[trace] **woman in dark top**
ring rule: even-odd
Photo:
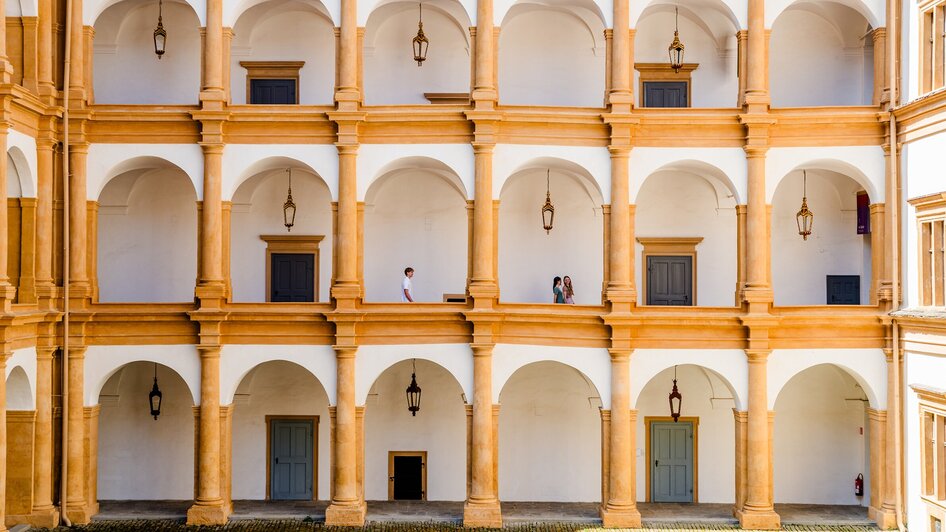
[[[562,287],[562,281],[561,277],[557,276],[553,280],[553,303],[565,303],[565,299]]]

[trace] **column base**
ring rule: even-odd
[[[882,507],[880,508],[868,507],[868,518],[874,521],[879,529],[886,530],[897,528],[896,515],[894,510]]]
[[[503,525],[502,520],[501,507],[498,500],[490,503],[473,503],[469,501],[465,502],[464,507],[463,526],[469,528],[502,528]]]
[[[229,513],[226,506],[221,501],[215,504],[205,505],[196,503],[187,510],[186,524],[190,525],[222,525],[227,523]]]
[[[600,512],[604,528],[641,528],[642,524],[641,515],[636,506],[632,506],[621,508],[609,508],[608,505],[603,505]]]
[[[89,524],[93,515],[98,512],[86,505],[78,506],[67,505],[66,511],[66,515],[71,523],[74,525],[82,525]]]
[[[330,504],[326,511],[325,526],[339,526],[362,527],[364,526],[366,514],[366,504],[363,502],[356,502],[355,504],[349,505],[343,505],[334,503]]]
[[[751,510],[745,509],[736,512],[741,528],[748,530],[776,530],[781,528],[780,517],[773,509],[763,510]]]
[[[60,514],[58,509],[54,506],[50,506],[46,508],[34,508],[33,513],[29,515],[26,521],[33,527],[38,528],[54,529],[60,524]]]

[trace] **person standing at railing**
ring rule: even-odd
[[[573,296],[574,296],[574,291],[571,279],[567,274],[563,279],[563,283],[564,303],[569,304],[575,304]]]
[[[565,299],[563,290],[562,285],[562,277],[556,276],[553,280],[553,303],[559,304],[561,303],[565,303]]]
[[[412,291],[412,278],[414,274],[414,269],[411,267],[407,267],[404,271],[405,276],[401,284],[401,302],[414,302]]]

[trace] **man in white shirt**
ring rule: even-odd
[[[405,276],[402,282],[401,287],[402,290],[401,299],[402,302],[414,302],[412,291],[412,278],[414,274],[414,269],[411,267],[407,267],[404,271]]]

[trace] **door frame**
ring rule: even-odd
[[[319,302],[320,255],[319,246],[325,235],[260,235],[260,239],[266,242],[267,246],[265,254],[265,302],[271,302],[272,266],[272,254],[313,254],[313,302]]]
[[[404,456],[408,457],[415,456],[421,457],[422,463],[421,473],[422,487],[422,498],[419,500],[426,501],[427,499],[427,451],[388,451],[388,501],[394,501],[394,458],[398,456]]]
[[[637,241],[643,246],[641,263],[642,267],[641,283],[642,287],[640,293],[643,297],[642,306],[648,306],[647,294],[648,282],[647,260],[649,256],[691,256],[691,297],[693,307],[697,306],[697,296],[698,292],[697,285],[697,254],[696,247],[703,241],[703,237],[637,237]]]
[[[652,423],[657,422],[661,423],[668,422],[673,422],[673,418],[669,416],[647,416],[644,418],[645,426],[645,434],[646,478],[645,489],[646,495],[645,502],[652,502],[652,490],[651,465],[652,461],[651,436],[651,427]],[[688,417],[680,416],[679,421],[691,423],[693,434],[692,454],[693,458],[693,497],[692,504],[699,503],[698,483],[699,469],[698,449],[699,416]]]
[[[266,502],[272,500],[271,495],[271,491],[272,473],[271,469],[272,459],[272,421],[312,421],[313,431],[312,438],[313,442],[312,497],[312,501],[318,501],[318,453],[319,431],[319,415],[265,415],[266,437],[266,475],[265,498]]]

